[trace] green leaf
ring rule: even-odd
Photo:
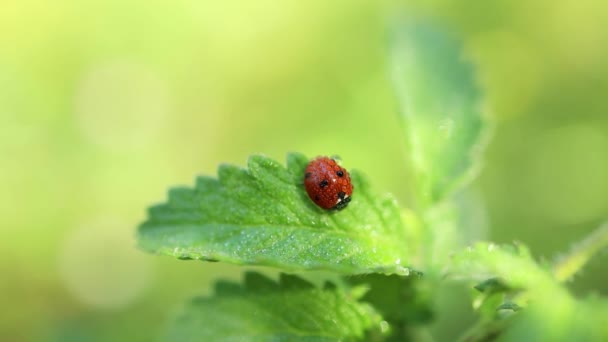
[[[480,90],[475,83],[473,66],[464,59],[459,41],[438,27],[422,22],[410,20],[396,26],[394,30],[391,59],[391,71],[397,95],[401,108],[400,113],[405,129],[409,147],[408,156],[413,164],[418,186],[418,198],[423,208],[438,202],[463,185],[475,175],[480,163],[478,155],[485,143],[488,130],[482,115],[481,102],[482,98]]]
[[[169,333],[168,340],[174,341],[328,341],[361,339],[367,329],[379,329],[381,318],[369,305],[357,302],[356,298],[333,286],[327,286],[323,289],[317,288],[297,277],[282,274],[279,284],[256,273],[247,273],[244,286],[221,282],[216,285],[215,296],[193,300],[176,320]]]
[[[218,178],[199,177],[194,188],[175,188],[170,191],[167,203],[152,207],[147,221],[140,226],[138,233],[139,245],[146,251],[187,259],[216,260],[240,264],[274,266],[289,270],[301,270],[322,269],[349,274],[376,272],[407,274],[408,252],[407,236],[396,201],[391,195],[379,196],[373,194],[368,183],[360,173],[353,169],[351,176],[355,188],[350,205],[341,211],[326,211],[316,206],[308,197],[302,185],[304,170],[309,160],[303,154],[288,154],[287,169],[275,161],[262,156],[251,156],[247,170],[226,164],[219,167]]]

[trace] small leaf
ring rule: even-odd
[[[408,243],[399,208],[391,195],[379,197],[372,193],[368,184],[359,172],[352,170],[351,175],[355,188],[350,205],[341,211],[326,211],[316,206],[308,197],[302,185],[304,170],[309,160],[301,154],[289,154],[287,169],[272,159],[261,156],[250,157],[247,169],[224,165],[219,168],[218,179],[200,176],[194,188],[175,188],[170,191],[167,203],[152,207],[147,221],[140,226],[138,233],[139,245],[146,251],[182,258],[223,261],[240,264],[274,266],[289,270],[301,270],[322,269],[349,274],[380,272],[406,274],[409,270],[402,266],[408,261]]]
[[[521,289],[519,293],[497,307],[498,311],[510,311],[505,319],[500,314],[492,320],[482,317],[481,324],[470,330],[461,340],[466,341],[486,341],[490,335],[495,340],[500,334],[500,340],[511,341],[601,341],[608,340],[608,328],[605,323],[608,312],[608,301],[604,298],[588,298],[581,300],[574,298],[558,281],[549,270],[536,263],[531,256],[527,248],[521,245],[513,246],[499,246],[487,243],[480,243],[454,256],[450,268],[450,275],[455,278],[474,280],[486,279],[490,277],[500,277],[501,285],[513,289]],[[523,305],[526,310],[520,310]]]
[[[495,277],[486,280],[474,286],[474,288],[480,292],[490,294],[504,292],[511,290],[511,288],[507,286],[501,278]]]
[[[487,126],[482,118],[481,93],[474,79],[474,68],[470,63],[464,60],[460,42],[446,32],[430,24],[417,21],[396,24],[392,46],[391,71],[401,110],[401,115],[409,142],[409,156],[414,167],[419,187],[419,199],[423,207],[437,203],[473,177],[480,163],[478,156],[486,141]]]
[[[480,324],[484,324],[499,317],[499,310],[502,308],[507,308],[517,304],[510,301],[510,297],[518,291],[513,289],[506,285],[502,279],[497,277],[495,278],[491,278],[478,284],[473,287],[474,291],[472,292],[473,302],[473,308],[476,310],[480,317]]]
[[[554,280],[550,272],[537,264],[533,259],[528,249],[522,245],[513,246],[509,245],[502,246],[490,243],[479,242],[463,251],[454,255],[449,268],[451,277],[458,279],[466,279],[481,282],[485,281],[489,278],[500,278],[501,287],[513,289],[523,289],[529,291],[543,291],[549,288],[559,290],[563,290]]]
[[[510,310],[516,312],[522,309],[518,304],[511,302],[506,302],[497,307],[497,310]]]
[[[283,276],[279,284],[254,273],[248,273],[244,286],[238,287],[239,291],[227,291],[220,289],[227,286],[221,282],[215,296],[195,299],[187,305],[170,330],[168,340],[173,341],[292,341],[296,340],[317,341],[352,340],[363,338],[366,329],[379,329],[381,318],[368,304],[360,303],[342,290],[335,287],[319,289],[294,276]],[[272,291],[265,290],[269,283],[276,290]],[[256,287],[259,283],[263,284],[261,290]],[[231,284],[231,289],[238,285]]]

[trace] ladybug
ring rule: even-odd
[[[351,200],[353,189],[349,173],[333,159],[325,156],[321,156],[310,161],[305,170],[304,179],[304,186],[311,200],[320,207],[324,209],[333,209],[340,210],[346,207]]]

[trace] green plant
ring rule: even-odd
[[[302,185],[303,171],[309,159],[300,153],[288,154],[286,167],[264,156],[252,156],[246,169],[225,165],[220,166],[217,178],[200,177],[193,188],[178,188],[170,190],[167,202],[150,208],[148,219],[138,229],[139,246],[149,252],[187,259],[228,262],[241,265],[271,266],[297,275],[282,274],[277,282],[254,272],[247,272],[242,284],[219,281],[212,296],[192,300],[175,321],[169,333],[171,340],[402,340],[423,338],[419,333],[432,319],[433,313],[432,298],[438,283],[451,279],[474,285],[473,305],[479,314],[479,321],[460,338],[464,341],[484,341],[501,337],[507,340],[608,340],[608,327],[601,322],[608,314],[608,302],[602,298],[575,299],[562,284],[581,268],[593,254],[608,245],[608,225],[603,226],[554,264],[542,265],[534,261],[526,247],[520,244],[501,246],[481,241],[467,248],[461,238],[468,217],[458,193],[475,177],[480,166],[480,155],[492,127],[482,114],[481,95],[475,84],[473,67],[463,60],[458,42],[433,26],[422,23],[411,23],[393,30],[392,74],[400,103],[403,126],[409,149],[408,157],[416,173],[415,209],[400,208],[392,196],[375,194],[364,175],[354,169],[352,175],[355,191],[352,203],[344,210],[337,212],[324,211],[309,201]],[[334,276],[322,286],[312,285],[303,271],[330,271]]]

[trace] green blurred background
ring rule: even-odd
[[[144,254],[135,249],[134,232],[149,205],[163,200],[168,186],[192,183],[197,174],[213,175],[218,164],[225,162],[243,165],[251,153],[263,153],[282,161],[288,151],[301,151],[310,156],[339,154],[347,167],[365,170],[379,191],[393,191],[404,205],[410,205],[410,175],[387,64],[390,20],[398,13],[431,17],[463,38],[466,56],[477,64],[479,80],[487,96],[486,107],[497,122],[494,138],[485,153],[486,167],[468,193],[486,208],[477,212],[475,228],[467,236],[505,242],[516,240],[529,244],[537,258],[550,260],[608,216],[608,31],[605,27],[608,5],[600,1],[460,1],[419,1],[406,4],[372,1],[125,1],[4,1],[0,4],[0,178],[4,195],[0,197],[0,303],[0,341],[53,340],[63,341],[149,340],[161,333],[168,317],[191,295],[209,293],[209,286],[217,278],[239,279],[240,269],[230,265],[179,261]],[[470,311],[467,297],[454,301],[437,299],[446,314],[437,318],[437,339],[447,339],[461,331]],[[606,254],[596,258],[570,286],[578,295],[592,291],[608,294]]]

